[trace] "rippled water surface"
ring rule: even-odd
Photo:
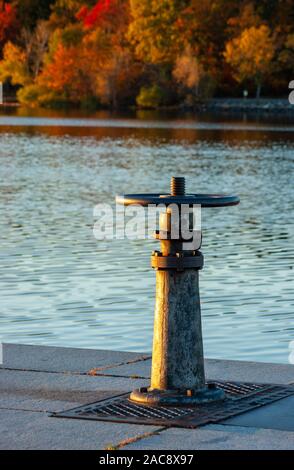
[[[62,118],[27,116],[19,111],[17,115],[0,116],[0,221],[1,225],[0,278],[0,339],[5,342],[12,342],[138,351],[151,351],[155,276],[149,266],[150,251],[156,248],[156,241],[136,240],[96,241],[93,236],[93,206],[100,202],[113,202],[116,194],[124,192],[155,192],[168,190],[169,177],[173,175],[186,175],[189,192],[231,192],[240,195],[241,204],[235,207],[202,210],[204,270],[200,273],[205,354],[210,357],[279,362],[288,362],[290,340],[294,340],[293,229],[294,190],[293,185],[294,123],[253,122],[184,117],[174,118],[155,116],[124,117],[92,116],[90,120],[67,116]]]

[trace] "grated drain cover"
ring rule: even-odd
[[[146,406],[131,402],[128,399],[130,393],[123,393],[119,395],[93,403],[74,408],[63,412],[52,413],[51,416],[55,417],[117,422],[175,427],[193,428],[210,423],[216,423],[258,407],[266,405],[294,394],[294,386],[289,386],[213,381],[214,384],[225,391],[227,397],[223,401],[192,407],[184,407]]]

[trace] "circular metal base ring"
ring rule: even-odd
[[[144,388],[134,390],[130,395],[129,400],[143,405],[156,406],[194,406],[222,400],[226,397],[224,391],[218,388],[213,384],[209,384],[209,386],[199,390],[189,390],[185,391],[169,390],[164,391],[160,390]]]

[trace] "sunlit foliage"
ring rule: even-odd
[[[250,96],[256,91],[258,97],[262,86],[263,93],[287,94],[288,82],[293,79],[294,59],[294,33],[293,0],[245,0],[241,2],[236,0],[20,0],[0,0],[0,80],[10,83],[21,102],[31,106],[62,106],[66,105],[116,107],[138,104],[141,108],[183,104],[191,106],[216,94],[235,96],[240,96],[244,87],[248,88]]]
[[[242,82],[248,79],[252,79],[255,81],[257,88],[257,97],[259,97],[261,85],[265,75],[270,73],[271,65],[275,50],[275,44],[269,28],[266,24],[259,27],[253,26],[244,30],[241,35],[233,39],[227,43],[225,53],[224,53],[226,61],[233,67],[235,77],[238,81]]]
[[[27,63],[27,58],[25,52],[21,48],[9,41],[5,44],[3,52],[3,59],[0,63],[0,81],[4,81],[9,79],[13,85],[21,85],[25,86],[26,84],[30,83],[30,77],[28,68]]]

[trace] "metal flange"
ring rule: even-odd
[[[212,383],[202,389],[194,390],[157,390],[143,387],[132,392],[129,399],[130,401],[149,406],[191,406],[200,405],[212,402],[224,400],[225,398],[225,394],[223,390],[215,386],[216,385]]]
[[[152,268],[164,270],[165,269],[173,269],[178,271],[182,271],[185,269],[202,269],[204,263],[204,259],[202,253],[198,251],[193,255],[185,255],[181,252],[174,255],[163,256],[161,252],[156,251],[152,253],[151,260],[151,264]]]

